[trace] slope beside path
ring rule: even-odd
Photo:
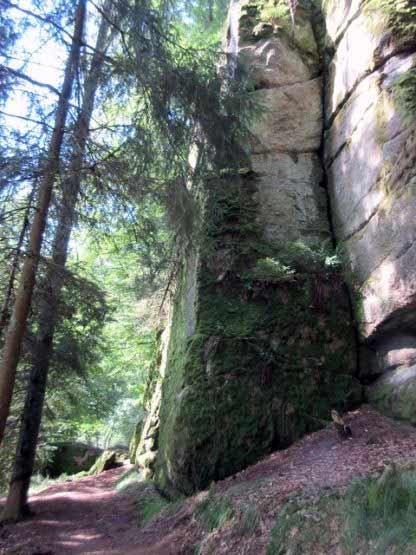
[[[69,554],[122,555],[187,555],[195,552],[194,547],[205,535],[195,516],[195,509],[207,493],[202,493],[183,502],[174,514],[165,510],[144,526],[140,528],[135,495],[115,491],[116,480],[126,471],[126,467],[105,472],[100,475],[57,484],[31,497],[31,506],[36,513],[35,517],[14,526],[0,528],[0,555],[65,555]],[[258,532],[250,538],[243,538],[221,530],[214,533],[215,554],[265,554],[270,532],[279,509],[289,496],[298,491],[308,491],[348,484],[353,478],[367,475],[381,469],[391,462],[416,459],[416,429],[385,417],[366,406],[347,415],[355,438],[340,444],[331,426],[308,436],[288,449],[274,453],[256,464],[233,476],[215,484],[214,491],[228,496],[237,507],[242,503],[255,506],[261,517],[261,525]]]

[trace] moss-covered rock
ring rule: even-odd
[[[367,0],[363,5],[363,13],[368,19],[369,28],[376,32],[383,33],[386,35],[385,42],[389,42],[392,49],[396,50],[398,49],[403,50],[416,45],[416,6],[413,0]]]
[[[356,362],[354,332],[351,322],[348,299],[335,255],[326,244],[330,235],[318,153],[322,137],[322,108],[320,63],[310,2],[300,2],[293,26],[287,2],[279,0],[265,10],[266,2],[252,1],[242,4],[238,30],[230,30],[254,72],[255,90],[252,101],[267,105],[262,120],[252,124],[250,140],[252,171],[244,172],[223,171],[217,178],[207,179],[198,191],[201,207],[200,240],[184,262],[178,281],[172,314],[165,376],[154,393],[155,408],[142,434],[142,441],[149,441],[150,450],[140,451],[140,462],[148,467],[163,488],[190,493],[243,468],[272,450],[287,445],[303,434],[315,429],[327,418],[332,407],[343,407],[362,393],[353,376]],[[290,72],[300,64],[298,74]]]
[[[72,475],[80,472],[87,471],[102,453],[101,449],[92,447],[79,442],[63,442],[55,445],[52,458],[45,469],[45,473],[52,478],[56,478],[62,474]]]
[[[130,461],[133,465],[136,459],[136,455],[142,433],[143,428],[145,421],[144,417],[138,421],[134,429],[134,431],[130,441],[129,450],[129,455]]]
[[[123,463],[120,457],[120,454],[115,451],[106,450],[102,454],[88,471],[88,475],[96,475],[102,472],[116,468],[117,468],[123,465]]]
[[[414,425],[416,424],[416,366],[410,367],[400,367],[390,371],[380,378],[375,383],[368,387],[368,399],[382,412],[391,416],[408,421]]]
[[[172,487],[186,493],[205,487],[212,480],[220,479],[254,462],[273,449],[287,445],[303,434],[317,428],[332,406],[342,406],[354,392],[354,342],[347,301],[341,277],[317,259],[308,272],[298,272],[286,249],[273,247],[261,239],[260,226],[256,219],[256,176],[229,176],[209,182],[207,186],[204,215],[206,239],[197,256],[192,257],[184,270],[174,307],[166,377],[163,383],[156,476],[163,488]],[[193,287],[196,294],[188,296]]]

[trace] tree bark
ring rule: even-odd
[[[35,214],[30,231],[28,249],[24,262],[12,315],[6,334],[0,366],[0,446],[3,439],[7,419],[9,414],[13,391],[17,366],[32,299],[42,242],[53,188],[59,168],[60,153],[73,85],[80,58],[80,50],[84,26],[86,0],[79,0],[76,12],[73,38],[67,63],[61,92],[58,102],[54,127],[48,150],[48,154],[45,166],[43,170],[43,178],[40,184]]]
[[[52,260],[46,275],[46,295],[43,295],[39,309],[39,332],[33,347],[33,358],[19,436],[11,483],[2,520],[17,520],[31,513],[28,506],[28,491],[33,470],[47,382],[48,373],[53,346],[53,338],[58,312],[58,307],[62,286],[64,281],[69,241],[75,218],[75,212],[82,180],[82,169],[96,93],[102,76],[102,71],[105,55],[113,36],[109,31],[110,25],[108,19],[103,17],[99,28],[95,50],[84,86],[82,107],[73,131],[72,152],[67,176],[62,185],[62,201],[58,216],[57,226],[52,249]],[[103,10],[106,15],[110,11],[111,0],[106,0]]]
[[[35,193],[36,189],[36,184],[34,184],[28,197],[27,202],[27,206],[24,214],[22,226],[14,253],[10,275],[0,317],[0,340],[4,330],[8,324],[10,316],[11,302],[14,287],[23,245],[29,224],[30,216],[30,211]]]

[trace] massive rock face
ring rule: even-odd
[[[261,7],[255,4],[235,4],[233,16],[238,23],[229,40],[236,52],[252,68],[255,82],[253,96],[265,109],[263,115],[253,122],[249,148],[252,167],[240,172],[223,172],[222,177],[207,180],[202,193],[204,239],[198,250],[186,260],[173,307],[165,377],[162,383],[157,457],[154,468],[159,485],[188,493],[239,470],[273,449],[289,444],[301,435],[320,426],[333,405],[341,407],[356,391],[353,375],[356,361],[348,301],[338,267],[330,266],[333,259],[322,168],[319,156],[323,127],[322,86],[319,57],[309,12],[299,9],[294,40],[288,12],[280,17],[280,24],[261,26]]]
[[[246,466],[274,448],[284,446],[322,423],[332,407],[341,407],[360,394],[354,375],[371,384],[368,396],[384,410],[416,423],[416,246],[416,124],[416,8],[414,0],[332,0],[299,2],[293,30],[286,0],[232,1],[229,30],[229,49],[252,70],[254,97],[264,113],[253,122],[247,148],[252,166],[241,172],[228,172],[207,181],[200,196],[204,223],[204,241],[185,261],[174,300],[162,367],[164,376],[156,388],[150,416],[144,427],[137,460],[164,487],[189,493]],[[330,243],[332,232],[341,250],[360,343],[360,362],[357,368],[356,344],[346,289]]]
[[[370,380],[382,375],[369,390],[370,398],[393,415],[406,418],[416,423],[416,267],[416,48],[416,5],[414,1],[365,0],[326,2],[326,22],[328,37],[335,50],[329,64],[326,97],[325,161],[335,234],[346,255],[348,271],[347,275],[354,303],[355,317],[359,325],[361,344],[361,376]]]
[[[265,237],[269,242],[302,240],[312,245],[330,237],[327,214],[325,190],[322,186],[322,165],[318,154],[322,136],[322,88],[321,65],[309,13],[299,8],[294,40],[288,19],[284,17],[273,25],[269,24],[268,37],[256,39],[256,30],[259,26],[258,21],[262,17],[261,4],[249,3],[240,3],[236,9],[240,9],[239,42],[238,57],[251,70],[256,90],[254,96],[259,105],[264,107],[264,114],[254,121],[251,130],[253,134],[250,147],[252,167],[258,176],[258,204]]]

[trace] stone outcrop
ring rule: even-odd
[[[147,393],[148,400],[147,412],[137,424],[131,443],[129,456],[132,463],[141,469],[142,474],[144,478],[149,479],[154,476],[154,467],[159,444],[159,431],[162,385],[165,376],[170,335],[171,323],[169,314],[166,314],[165,328],[157,333],[156,342],[155,357],[152,364],[150,375],[155,375],[152,381],[148,386],[149,391]]]
[[[42,475],[43,473],[53,478],[55,478],[63,474],[71,475],[86,471],[90,468],[102,453],[102,449],[96,448],[80,442],[68,442],[57,443],[54,447],[53,456],[44,469],[42,469]]]
[[[340,407],[359,391],[354,382],[355,346],[348,302],[339,268],[330,264],[335,258],[332,251],[322,168],[319,155],[323,128],[322,90],[319,55],[309,12],[299,8],[294,39],[288,11],[276,22],[261,26],[261,5],[255,4],[233,4],[234,31],[229,38],[235,53],[253,68],[254,90],[252,95],[264,113],[252,123],[249,145],[251,169],[223,171],[221,176],[207,180],[200,194],[204,224],[204,238],[197,251],[186,259],[172,310],[165,374],[160,392],[157,460],[150,462],[160,486],[188,493],[239,470],[274,449],[287,445],[303,434],[320,426],[333,405]]]
[[[293,29],[286,0],[231,1],[228,47],[251,71],[258,114],[252,123],[246,147],[251,167],[239,171],[230,169],[208,180],[199,193],[203,218],[203,242],[185,261],[177,287],[165,344],[161,376],[156,386],[149,416],[145,424],[135,460],[165,488],[189,493],[246,466],[273,449],[284,446],[328,420],[330,408],[343,407],[362,393],[354,376],[369,384],[369,398],[388,413],[416,422],[416,246],[416,124],[416,7],[413,0],[303,0],[298,7]],[[331,241],[335,238],[342,257],[357,329],[353,326],[348,295]],[[360,347],[357,367],[356,333]]]
[[[94,476],[99,474],[102,472],[116,468],[122,466],[124,462],[127,458],[127,453],[120,454],[115,451],[109,450],[105,450],[96,461],[93,465],[88,471],[88,475]]]
[[[325,162],[335,235],[345,254],[347,265],[347,275],[354,304],[355,317],[359,327],[361,346],[361,377],[370,381],[380,376],[369,390],[370,398],[393,415],[416,421],[416,338],[416,73],[416,7],[414,1],[365,0],[348,2],[326,2],[326,23],[328,38],[333,47],[333,55],[328,67],[326,102]]]
[[[290,24],[286,18],[282,18],[271,25],[270,36],[257,40],[249,31],[255,29],[261,16],[261,4],[243,3],[238,6],[241,11],[240,17],[238,54],[240,61],[246,65],[252,73],[256,91],[253,95],[259,106],[264,108],[264,114],[255,119],[251,127],[252,136],[250,147],[252,167],[258,177],[258,205],[265,238],[271,242],[300,240],[313,244],[329,238],[329,227],[326,209],[326,198],[322,182],[322,167],[318,152],[320,147],[322,134],[322,81],[320,60],[309,13],[299,9],[297,16],[297,26],[293,40]]]

